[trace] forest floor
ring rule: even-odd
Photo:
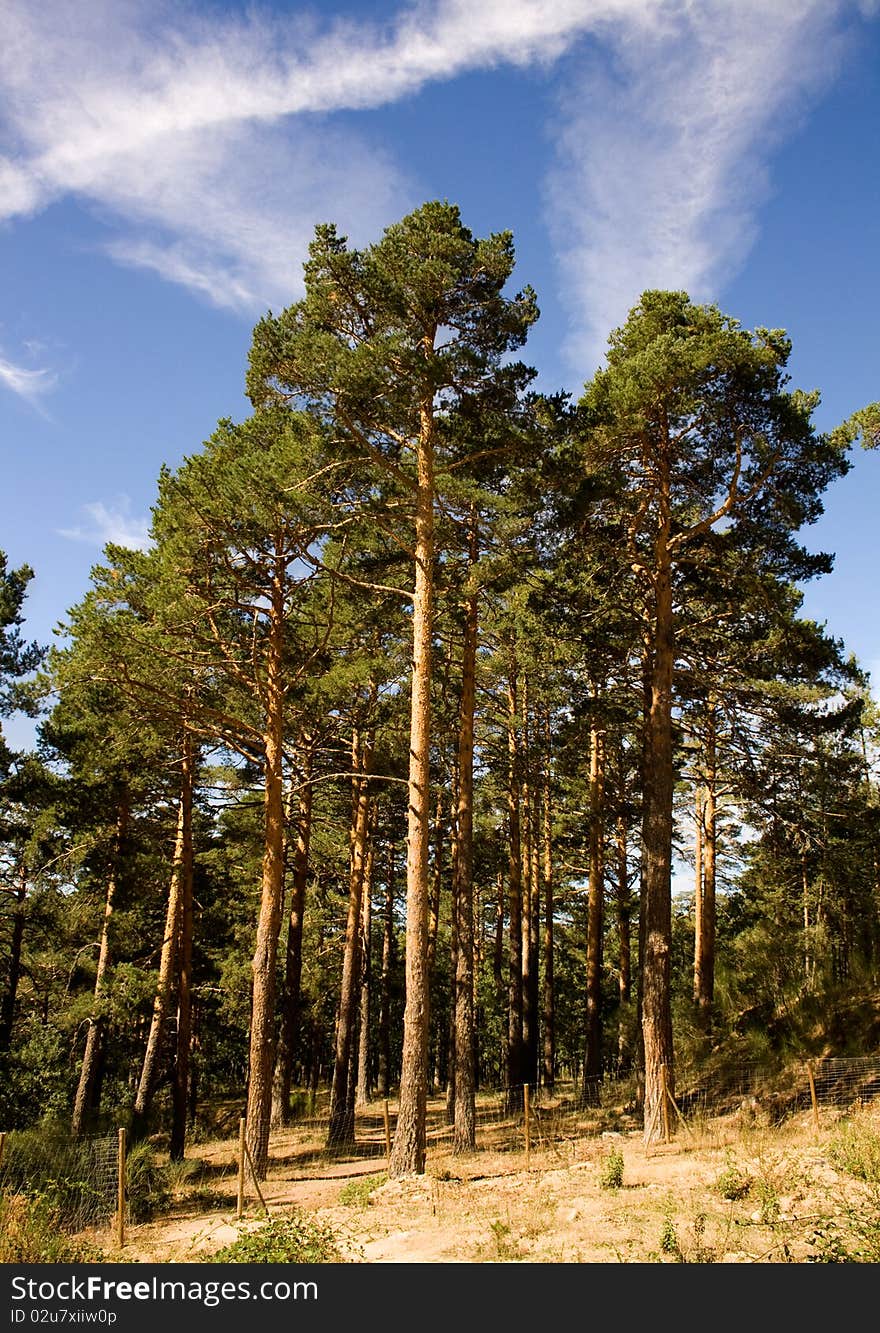
[[[326,1153],[321,1122],[304,1122],[272,1135],[268,1176],[260,1188],[269,1217],[281,1218],[296,1210],[333,1229],[350,1261],[372,1263],[597,1263],[692,1262],[769,1263],[864,1260],[864,1240],[876,1246],[880,1220],[877,1189],[840,1168],[840,1128],[860,1124],[870,1143],[880,1135],[880,1102],[844,1111],[799,1112],[775,1125],[756,1106],[746,1104],[725,1117],[671,1125],[670,1141],[645,1146],[641,1129],[623,1109],[572,1114],[565,1134],[546,1139],[537,1124],[527,1155],[521,1125],[492,1126],[480,1135],[482,1150],[467,1156],[453,1156],[441,1098],[429,1104],[428,1154],[425,1175],[387,1180],[382,1103],[373,1103],[358,1115],[356,1149],[345,1155]],[[249,1179],[243,1218],[237,1220],[237,1137],[193,1145],[169,1211],[151,1221],[128,1225],[125,1248],[116,1256],[124,1262],[196,1263],[266,1221],[266,1214]]]

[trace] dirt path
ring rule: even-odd
[[[807,1118],[782,1130],[734,1123],[711,1128],[698,1139],[687,1135],[647,1153],[640,1132],[598,1133],[564,1145],[532,1151],[527,1166],[523,1152],[484,1152],[461,1160],[440,1148],[430,1151],[426,1175],[387,1182],[377,1142],[368,1140],[358,1156],[327,1161],[302,1129],[273,1140],[269,1177],[261,1188],[270,1215],[281,1216],[296,1208],[334,1228],[356,1263],[439,1262],[804,1262],[812,1258],[811,1220],[834,1205],[845,1184],[830,1164],[826,1150],[827,1129],[819,1140]],[[193,1263],[237,1238],[235,1143],[225,1142],[199,1147],[200,1175],[196,1191],[182,1194],[171,1216],[129,1228],[124,1257],[130,1261]],[[251,1190],[243,1225],[259,1227],[265,1216]],[[744,1190],[738,1198],[724,1197],[725,1174],[738,1173]],[[607,1183],[610,1154],[619,1154],[622,1174],[617,1188]]]

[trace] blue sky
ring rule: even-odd
[[[159,469],[196,450],[222,416],[245,417],[244,375],[251,328],[267,309],[279,310],[301,294],[301,264],[315,223],[332,220],[358,245],[429,198],[451,199],[475,233],[512,229],[517,253],[516,283],[535,286],[542,314],[523,354],[540,371],[539,386],[578,393],[601,362],[607,335],[647,287],[681,287],[752,326],[786,327],[793,341],[792,383],[823,392],[815,422],[824,430],[879,396],[878,359],[880,168],[880,4],[863,0],[430,0],[415,4],[247,5],[148,0],[5,0],[0,65],[0,419],[5,484],[0,495],[0,549],[37,572],[26,604],[28,636],[44,641],[84,591],[105,540],[143,541]],[[880,506],[880,453],[855,452],[853,471],[827,493],[824,519],[804,535],[809,547],[836,552],[835,573],[806,589],[805,612],[823,621],[880,680],[876,539]]]

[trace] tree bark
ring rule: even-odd
[[[192,778],[187,756],[188,738],[182,743],[181,780],[174,849],[158,975],[150,1026],[133,1111],[135,1135],[142,1134],[157,1080],[164,1032],[167,1022],[177,970],[181,907],[187,826],[191,829]]]
[[[542,864],[544,899],[543,957],[544,961],[543,976],[541,1027],[542,1035],[543,1083],[548,1090],[552,1090],[555,1083],[555,999],[554,976],[554,889],[553,876],[551,762],[551,744],[549,710],[544,711],[545,766],[544,771],[542,810]]]
[[[95,1008],[88,1021],[86,1042],[74,1104],[71,1128],[72,1137],[78,1137],[84,1130],[89,1112],[94,1108],[100,1067],[100,1057],[106,1018],[99,1011],[105,989],[110,955],[110,931],[121,874],[121,863],[130,815],[130,803],[128,793],[124,792],[120,800],[117,816],[114,849],[107,884],[94,991]]]
[[[283,674],[284,570],[280,560],[273,579],[267,661],[264,744],[264,848],[261,879],[261,898],[252,968],[253,976],[246,1121],[246,1139],[257,1180],[265,1179],[268,1167],[268,1151],[271,1116],[277,953],[283,899],[284,849],[283,742],[285,696]]]
[[[459,719],[458,770],[458,797],[456,815],[456,849],[453,891],[456,951],[455,964],[454,1120],[453,1154],[469,1153],[476,1149],[475,1110],[474,970],[473,809],[474,775],[475,683],[478,630],[478,596],[475,590],[466,598]],[[476,561],[476,527],[472,520],[469,548],[470,566]]]
[[[529,701],[528,676],[523,676],[521,694],[521,773],[520,804],[522,896],[522,951],[521,955],[523,1028],[522,1047],[523,1068],[522,1073],[523,1082],[534,1087],[537,1081],[538,1059],[538,987],[537,956],[538,922],[536,908],[539,888],[535,874],[536,831],[533,822],[529,720]]]
[[[585,1103],[598,1105],[600,1081],[602,1074],[602,1043],[603,1021],[601,988],[603,957],[604,891],[603,825],[604,821],[604,735],[595,719],[591,728],[590,763],[589,865],[588,878],[588,907],[586,953],[586,1032],[583,1095]]]
[[[413,643],[408,790],[407,885],[406,914],[406,992],[402,1064],[397,1123],[389,1167],[390,1178],[425,1172],[429,1001],[429,981],[427,969],[427,926],[429,879],[429,825],[432,648],[434,581],[434,480],[432,399],[421,404],[421,427],[417,447],[417,483],[415,537],[415,583],[413,601]]]
[[[644,867],[643,898],[644,948],[642,965],[641,1022],[644,1065],[644,1138],[647,1145],[662,1133],[664,1088],[674,1095],[673,1047],[671,1013],[671,865],[673,818],[673,754],[672,721],[674,642],[672,567],[669,545],[671,530],[668,476],[663,475],[665,459],[661,457],[660,511],[652,576],[654,596],[654,629],[649,682],[650,702],[645,727],[644,797],[643,831]]]
[[[14,904],[7,983],[0,1009],[0,1051],[8,1050],[11,1043],[18,986],[20,979],[25,920],[25,907],[27,896],[27,871],[25,862],[23,858],[19,868],[19,886],[12,892]]]
[[[281,1009],[279,1036],[273,1075],[272,1110],[272,1126],[287,1126],[290,1122],[290,1099],[293,1080],[293,1065],[299,1019],[305,898],[308,877],[313,801],[312,769],[314,756],[307,744],[302,750],[302,784],[300,789],[296,836],[294,847],[285,960],[283,1001]],[[287,859],[288,837],[285,837],[285,863]]]
[[[431,868],[428,912],[426,968],[428,983],[428,1015],[427,1019],[429,1048],[429,1090],[438,1087],[440,1083],[440,1066],[442,1055],[443,1035],[436,1030],[436,1042],[431,1051],[432,1019],[430,1003],[436,980],[436,957],[439,928],[442,887],[444,843],[443,812],[443,789],[438,785],[433,823],[433,859]]]
[[[625,1011],[631,1000],[631,916],[626,817],[621,813],[617,818],[616,841],[617,879],[616,890],[617,925],[619,961],[618,980],[618,996],[620,1012],[618,1031],[618,1066],[622,1071],[626,1066],[629,1054],[629,1039]],[[623,799],[623,784],[621,780],[620,798]]]
[[[371,746],[369,741],[362,741],[355,728],[352,747],[352,766],[355,771],[348,903],[341,986],[336,1032],[333,1073],[330,1094],[330,1115],[327,1139],[328,1148],[351,1144],[355,1142],[353,1100],[349,1093],[350,1068],[354,1053],[353,1041],[355,1032],[361,976],[361,918],[369,828],[370,797],[367,777],[371,764]]]
[[[703,898],[704,879],[703,874],[703,838],[704,800],[702,787],[698,785],[695,794],[694,922],[694,957],[693,980],[693,1000],[695,1007],[699,1008],[702,985],[701,970],[702,966]]]
[[[374,844],[371,827],[368,833],[368,838],[361,906],[361,979],[359,1005],[359,1033],[355,1106],[364,1106],[369,1102],[372,1090],[370,1063],[371,1054],[370,1031],[372,1000],[371,960],[372,902],[372,883],[374,859]],[[371,812],[371,825],[375,822],[375,804]]]
[[[170,1160],[182,1160],[184,1156],[188,1115],[192,1033],[193,884],[194,865],[192,823],[195,764],[194,748],[191,737],[187,736],[184,741],[181,799],[182,812],[181,844],[180,899],[178,918],[179,938],[177,947],[178,967],[178,998],[176,1048],[172,1092],[172,1123],[169,1147]]]
[[[390,1015],[390,982],[394,941],[394,845],[390,843],[383,909],[383,933],[379,1004],[377,1075],[377,1090],[380,1097],[387,1098],[390,1090],[391,1072]]]
[[[517,684],[515,667],[508,678],[508,836],[509,840],[508,929],[509,968],[508,985],[507,1086],[508,1109],[520,1108],[523,1101],[523,995],[522,972],[522,899],[519,758],[517,734]]]

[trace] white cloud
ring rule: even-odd
[[[840,14],[850,7],[833,0],[786,0],[786,4],[767,4],[765,0],[683,0],[663,6],[663,23],[650,30],[622,24],[606,31],[608,49],[590,52],[569,75],[561,101],[557,161],[550,180],[547,211],[560,260],[573,333],[566,352],[580,379],[590,378],[603,359],[608,332],[619,325],[645,288],[686,289],[695,300],[717,299],[720,286],[735,273],[755,240],[758,208],[769,192],[768,157],[809,103],[836,73],[846,42]]]
[[[55,387],[57,383],[57,374],[46,368],[29,368],[17,365],[0,356],[0,382],[9,390],[32,404]]]
[[[0,216],[26,215],[69,193],[100,207],[109,221],[124,228],[107,246],[115,259],[155,270],[222,305],[252,308],[296,295],[302,261],[316,221],[333,220],[358,244],[372,238],[415,199],[407,177],[380,146],[353,130],[330,127],[322,113],[380,106],[414,93],[427,82],[503,61],[521,64],[555,57],[582,31],[601,20],[644,7],[629,0],[560,0],[551,9],[539,0],[487,0],[475,9],[461,0],[405,5],[394,23],[323,21],[305,15],[204,18],[181,6],[97,0],[84,8],[56,0],[35,7],[27,0],[9,0],[0,59],[0,105],[13,149],[0,164]]]
[[[684,285],[696,295],[710,291],[741,261],[754,236],[755,210],[765,192],[767,152],[788,124],[791,110],[833,70],[840,14],[867,9],[863,0],[561,0],[414,0],[386,22],[321,17],[320,12],[276,14],[254,8],[224,15],[167,0],[6,1],[0,63],[0,119],[6,120],[6,156],[0,160],[0,219],[28,215],[67,194],[85,199],[118,230],[106,247],[116,260],[153,270],[219,305],[250,311],[297,296],[306,247],[316,221],[332,220],[359,245],[417,201],[407,173],[366,133],[327,120],[330,113],[384,106],[414,94],[426,84],[501,64],[547,66],[581,44],[559,122],[559,168],[550,191],[553,228],[576,333],[570,351],[581,373],[598,362],[606,333],[644,286]]]
[[[149,528],[149,519],[130,514],[131,506],[129,497],[123,495],[108,504],[98,501],[84,505],[83,510],[91,521],[89,525],[59,530],[59,535],[71,540],[85,543],[103,548],[108,542],[133,549],[145,550],[150,545]]]

